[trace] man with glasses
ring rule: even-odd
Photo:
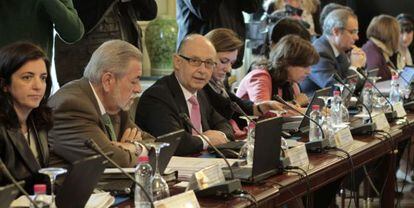
[[[53,110],[53,128],[49,132],[49,143],[53,152],[68,162],[72,163],[77,160],[96,154],[95,150],[85,147],[85,140],[92,139],[106,153],[112,152],[112,159],[122,167],[134,167],[138,162],[138,157],[147,154],[147,150],[140,144],[142,140],[153,141],[153,137],[147,133],[140,130],[130,117],[128,110],[141,91],[140,78],[142,74],[142,55],[138,48],[127,42],[119,40],[112,40],[104,43],[95,51],[86,67],[82,78],[71,82],[61,88],[49,99],[48,104]],[[50,165],[61,162],[55,159]]]
[[[316,90],[327,87],[332,86],[336,83],[332,75],[337,73],[340,77],[344,78],[355,73],[357,68],[364,67],[366,62],[366,57],[364,52],[359,48],[354,45],[358,38],[358,20],[356,16],[352,11],[345,9],[338,9],[329,13],[324,22],[323,27],[323,35],[314,42],[313,44],[320,56],[319,62],[311,67],[311,74],[300,84],[301,90],[309,96],[313,95]]]
[[[209,81],[216,66],[216,51],[213,45],[205,37],[195,34],[185,37],[179,46],[177,53],[173,55],[173,64],[174,72],[170,75],[164,77],[159,80],[152,86],[145,91],[139,101],[136,116],[136,123],[143,129],[156,136],[171,132],[180,129],[185,129],[186,133],[177,149],[174,155],[186,155],[197,154],[208,147],[208,144],[202,140],[198,134],[183,120],[182,114],[186,114],[191,120],[192,125],[215,145],[226,143],[229,139],[233,139],[233,134],[232,129],[227,120],[217,113],[209,103],[202,89]]]

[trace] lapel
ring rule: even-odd
[[[175,76],[173,72],[172,74],[167,77],[167,81],[168,89],[170,89],[170,92],[173,98],[174,104],[176,104],[177,114],[178,115],[181,113],[184,113],[189,116],[189,114],[186,100],[180,86],[179,85],[178,81]],[[177,120],[178,119],[183,126],[185,126],[186,131],[192,132],[191,131],[191,127],[183,122],[182,123],[182,119],[178,116]],[[197,98],[199,102],[201,105],[199,98]],[[200,104],[200,110],[202,108]]]
[[[13,128],[14,129],[7,129],[7,131],[8,137],[7,137],[17,150],[26,165],[31,171],[32,172],[37,172],[41,167],[37,160],[36,160],[23,135],[20,131],[21,130],[17,129]]]
[[[105,126],[105,123],[100,112],[98,102],[94,94],[87,78],[84,77],[80,79],[79,85],[81,89],[85,94],[86,95],[86,99],[90,99],[90,100],[93,105],[94,106],[84,106],[86,107],[90,107],[95,111],[97,116],[98,116],[99,124],[98,124],[100,128],[104,131],[109,139],[110,139],[110,134]]]
[[[329,49],[329,55],[330,53],[332,57],[335,62],[336,67],[337,71],[342,78],[346,77],[346,74],[349,66],[349,62],[345,53],[341,52],[340,53],[338,57],[335,57],[335,54],[333,49],[329,42],[329,41],[326,36],[323,36],[322,42],[323,40],[323,45],[327,46],[328,51]]]
[[[203,90],[199,90],[197,94],[197,99],[199,103],[201,118],[201,122],[203,130],[204,131],[209,129],[209,126],[207,121],[206,116],[208,112],[207,111],[207,105],[208,105],[206,97]]]
[[[39,153],[41,157],[41,162],[42,167],[46,167],[48,165],[49,161],[49,149],[47,139],[47,135],[46,131],[40,131],[36,133],[40,137],[38,138],[37,138],[39,150]]]

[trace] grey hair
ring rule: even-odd
[[[90,60],[85,69],[83,76],[89,79],[90,83],[99,84],[102,76],[105,72],[109,72],[114,73],[116,77],[120,77],[124,75],[127,68],[130,60],[136,60],[140,62],[142,61],[142,54],[138,48],[131,44],[127,42],[120,40],[111,40],[105,42],[94,51]]]
[[[350,17],[357,19],[356,15],[351,11],[348,9],[336,9],[329,13],[323,23],[323,34],[326,35],[332,35],[332,30],[335,28],[346,28],[348,20]]]

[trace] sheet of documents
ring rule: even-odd
[[[203,158],[187,157],[183,157],[173,156],[170,161],[167,167],[166,172],[178,171],[178,178],[182,180],[189,180],[192,175],[196,172],[202,169],[213,165],[218,164],[222,167],[226,167],[226,164],[224,160],[220,158]],[[244,160],[236,159],[227,159],[230,164],[231,165],[235,164],[234,163],[243,161]]]

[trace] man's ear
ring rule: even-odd
[[[338,36],[342,31],[340,28],[336,27],[335,26],[332,30],[332,34],[335,36]]]
[[[182,67],[180,67],[182,63],[182,59],[178,56],[179,55],[174,53],[172,56],[173,62],[173,66],[174,70],[181,68]]]
[[[115,83],[115,75],[113,73],[109,72],[105,72],[102,76],[101,79],[101,83],[105,92],[109,92],[111,90]]]

